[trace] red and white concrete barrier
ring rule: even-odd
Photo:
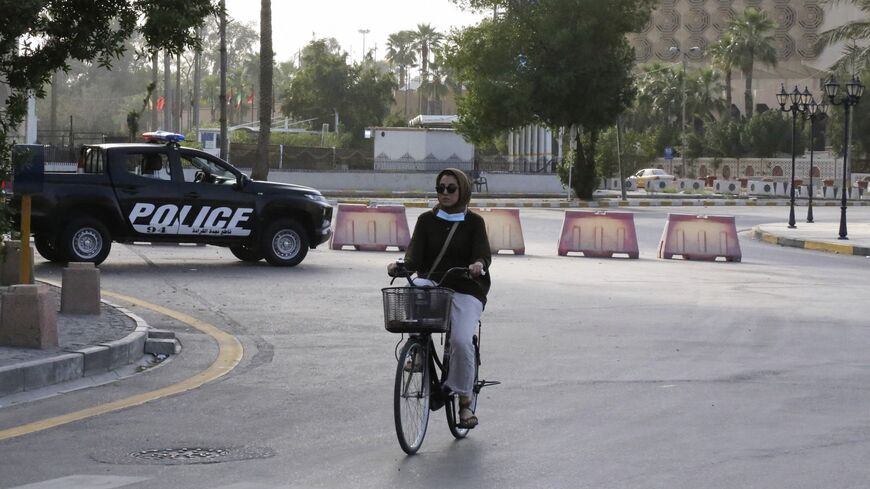
[[[658,258],[670,259],[679,254],[686,260],[715,260],[721,256],[728,261],[741,261],[742,256],[736,231],[735,220],[733,216],[712,216],[677,214],[669,214],[667,222],[659,245]]]
[[[511,208],[477,208],[472,210],[481,216],[485,221],[491,252],[495,254],[501,251],[511,251],[516,255],[524,255],[525,251],[524,237],[520,220],[520,213],[519,209]]]
[[[564,256],[571,252],[579,252],[589,257],[611,257],[615,254],[627,254],[628,258],[638,259],[639,253],[636,232],[632,213],[626,212],[600,211],[566,211],[564,218],[558,249],[558,255]]]
[[[400,251],[405,251],[410,241],[410,234],[404,206],[387,205],[383,206],[367,206],[360,204],[339,204],[336,211],[334,234],[331,239],[330,249],[339,250],[346,246],[352,246],[355,250],[372,251],[386,251],[388,247],[396,247]]]

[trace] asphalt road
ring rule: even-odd
[[[429,432],[419,455],[406,457],[395,440],[391,400],[397,336],[384,332],[379,288],[388,284],[384,266],[401,253],[313,250],[302,265],[290,270],[236,262],[227,250],[211,247],[116,246],[101,270],[103,287],[196,316],[240,338],[246,350],[242,364],[224,378],[193,391],[117,412],[0,442],[0,488],[46,487],[315,488],[469,487],[482,488],[865,488],[870,475],[870,367],[866,301],[868,259],[779,247],[741,236],[742,263],[659,260],[654,255],[668,212],[698,213],[700,208],[634,208],[641,259],[557,257],[556,247],[563,211],[522,209],[526,256],[497,255],[492,268],[493,287],[484,317],[482,377],[503,382],[484,391],[479,410],[480,424],[465,441],[453,441],[440,410],[431,417]],[[202,371],[218,351],[210,339],[183,324],[141,309],[135,310],[155,326],[177,329],[186,351],[171,363],[117,383],[0,410],[0,429],[160,387]],[[211,464],[145,463],[146,451],[184,448],[228,449]],[[738,230],[787,218],[787,208],[709,208],[710,213],[737,215]],[[62,267],[39,262],[36,276],[59,280]],[[816,222],[836,221],[838,208],[816,208]],[[868,219],[870,211],[857,207],[848,214],[855,222]],[[420,210],[408,210],[411,225]]]

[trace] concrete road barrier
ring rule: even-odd
[[[558,246],[558,255],[564,256],[571,252],[580,252],[589,257],[611,257],[615,254],[625,254],[630,258],[639,259],[639,252],[633,214],[628,212],[598,211],[566,211],[564,216],[561,234]]]
[[[486,224],[487,233],[490,245],[491,252],[495,254],[501,251],[511,251],[516,255],[524,255],[525,251],[524,239],[520,219],[520,210],[508,208],[477,208],[472,210],[482,216]]]
[[[330,244],[330,249],[339,250],[346,246],[352,246],[355,250],[372,251],[385,251],[390,247],[396,247],[400,251],[405,251],[410,241],[410,233],[404,206],[389,205],[383,206],[368,206],[360,204],[338,204],[336,211],[334,232]]]
[[[672,180],[654,179],[655,180],[650,180],[645,183],[645,187],[648,192],[653,192],[667,190],[676,188],[676,182]]]
[[[705,181],[702,179],[679,179],[676,185],[678,189],[683,190],[691,190],[700,191],[705,189]]]
[[[722,193],[736,195],[740,193],[741,186],[739,181],[731,180],[716,180],[714,183],[714,190],[718,193]]]
[[[721,256],[728,261],[741,261],[742,257],[736,230],[735,220],[733,216],[712,216],[677,214],[669,214],[667,222],[659,245],[658,258],[670,259],[679,254],[686,260],[715,260]]]
[[[751,180],[747,182],[747,193],[750,195],[762,195],[767,196],[774,195],[775,191],[775,187],[774,182],[760,181]]]

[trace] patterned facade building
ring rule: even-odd
[[[837,46],[820,53],[814,47],[820,33],[849,19],[848,7],[833,5],[822,0],[662,0],[641,33],[631,36],[631,43],[635,47],[638,64],[659,63],[680,63],[682,54],[686,53],[690,68],[709,65],[711,61],[708,48],[719,40],[730,19],[751,7],[765,11],[775,25],[773,32],[778,61],[776,67],[768,67],[756,62],[753,87],[756,103],[776,108],[775,93],[779,91],[781,82],[790,89],[795,85],[808,88],[821,96],[821,76],[832,61],[831,53]],[[732,72],[732,100],[741,113],[745,113],[743,98],[745,80],[738,68]],[[678,47],[681,52],[673,52],[670,47]],[[693,53],[691,47],[701,48]]]

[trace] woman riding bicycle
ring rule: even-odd
[[[489,267],[491,262],[491,253],[484,220],[478,215],[466,209],[471,198],[471,183],[465,173],[458,169],[448,168],[439,173],[436,179],[438,203],[433,209],[422,214],[418,219],[405,256],[405,268],[417,271],[416,285],[431,285],[443,279],[441,286],[454,290],[451,318],[449,377],[443,388],[459,396],[459,428],[473,428],[479,421],[470,407],[475,374],[475,355],[473,337],[485,304],[490,285]],[[445,277],[445,272],[454,267],[468,267],[469,275],[450,274]],[[397,265],[391,262],[388,266],[388,273],[393,274]]]

